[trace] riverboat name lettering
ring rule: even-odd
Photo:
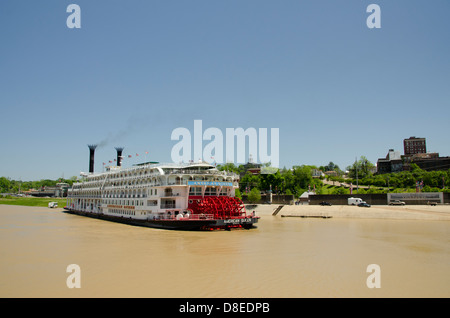
[[[242,219],[228,219],[224,220],[224,224],[239,224],[249,222],[251,222],[251,219],[249,218],[244,218]]]

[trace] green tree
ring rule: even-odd
[[[221,164],[217,165],[217,169],[220,171],[226,171],[233,172],[239,174],[244,172],[245,170],[243,166],[243,165],[236,166],[234,163],[224,163],[226,164]]]
[[[250,192],[248,196],[248,201],[252,203],[256,203],[260,201],[261,199],[260,191],[256,188],[253,188]]]
[[[240,190],[244,193],[249,191],[253,188],[255,187],[260,188],[261,179],[261,175],[253,175],[252,173],[248,172],[241,178],[240,183]]]
[[[310,167],[303,165],[301,166],[294,166],[293,169],[293,177],[295,186],[302,189],[308,189],[309,186],[312,186],[313,183],[312,172]]]
[[[355,161],[355,162],[352,166],[348,166],[347,169],[349,172],[349,176],[354,179],[359,178],[357,179],[362,179],[369,176],[374,175],[371,171],[374,166],[365,156],[361,156],[359,160]]]
[[[1,193],[9,192],[10,186],[11,188],[11,183],[9,179],[4,177],[0,177],[0,193]]]
[[[344,172],[340,169],[338,165],[333,163],[331,160],[326,166],[319,166],[319,168],[318,169],[324,172],[331,171],[335,171],[340,176],[344,174]]]
[[[268,174],[264,174],[260,175],[260,182],[259,189],[266,191],[271,189],[274,193],[282,190],[284,182],[284,179],[281,174],[279,170],[275,173]]]

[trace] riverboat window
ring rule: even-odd
[[[189,193],[189,195],[193,195],[198,196],[202,195],[202,188],[200,187],[191,187]]]
[[[164,189],[164,195],[167,196],[173,196],[172,188],[168,188]]]
[[[161,200],[161,208],[175,208],[175,200]]]
[[[212,187],[206,187],[205,194],[206,196],[215,195],[216,195],[216,189]]]

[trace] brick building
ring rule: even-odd
[[[417,154],[422,153],[426,153],[426,139],[424,138],[418,138],[414,136],[411,137],[407,139],[404,139],[404,154],[405,156]]]
[[[426,153],[426,138],[418,138],[414,136],[404,140],[404,155],[400,155],[400,152],[390,149],[385,158],[378,159],[377,164],[377,173],[380,174],[404,171],[411,171],[411,164],[415,164],[420,168],[427,171],[440,170],[446,170],[450,168],[450,157],[440,157],[438,153]]]

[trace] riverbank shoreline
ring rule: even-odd
[[[32,197],[14,197],[8,196],[10,197],[0,197],[0,205],[11,205],[9,206],[15,205],[19,206],[38,207],[48,207],[49,202],[57,202],[60,207],[65,207],[67,200],[66,198]]]
[[[364,207],[341,205],[325,206],[311,205],[286,205],[273,217],[315,217],[356,218],[379,219],[419,220],[450,221],[450,205],[437,205],[435,206],[421,205],[389,206],[390,205],[373,205],[369,208]],[[255,211],[256,215],[263,217],[272,216],[274,212],[280,205],[268,205],[260,204],[253,208],[248,205],[247,212]]]
[[[336,218],[354,218],[377,219],[417,220],[450,221],[450,205],[439,205],[435,206],[417,205],[396,206],[380,205],[372,206],[368,208],[362,207],[342,205],[325,206],[309,205],[284,205],[275,216],[274,212],[280,205],[259,204],[255,206],[247,205],[246,208],[249,214],[254,211],[256,215],[264,218],[273,217],[313,217]],[[0,207],[0,213],[9,209],[32,209],[41,211],[58,212],[62,212],[64,208],[53,208],[33,206],[26,206],[2,204]]]

